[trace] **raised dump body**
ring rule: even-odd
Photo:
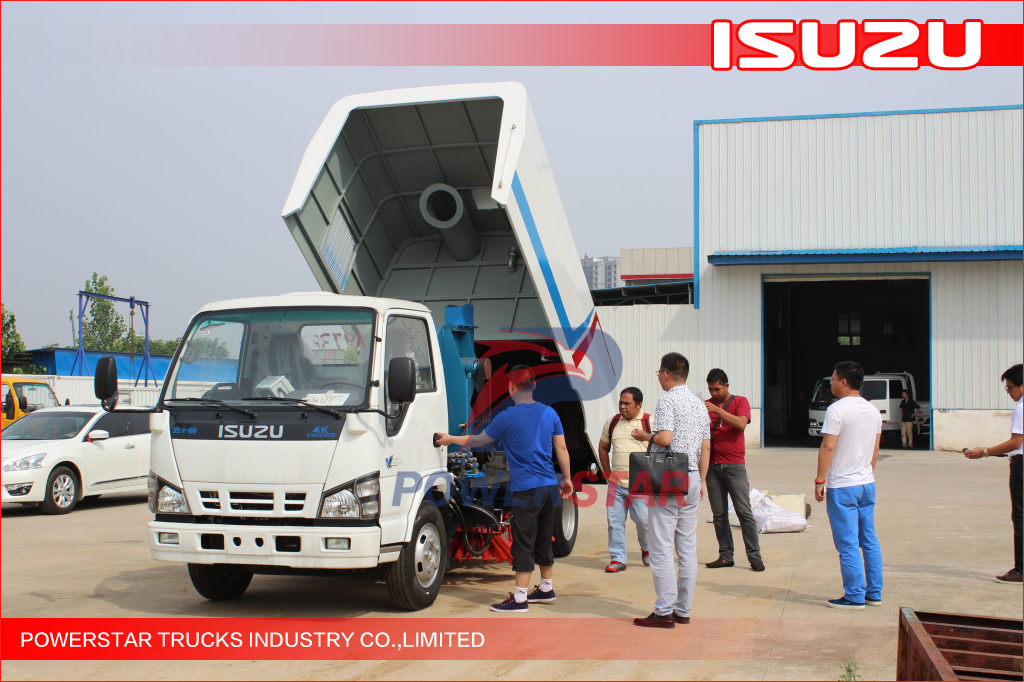
[[[538,399],[553,405],[562,417],[575,471],[593,464],[602,423],[616,408],[609,394],[617,382],[621,362],[618,349],[602,332],[544,148],[523,86],[513,82],[409,89],[346,97],[334,105],[309,144],[283,211],[284,219],[323,291],[416,301],[428,307],[436,324],[443,324],[445,306],[474,304],[477,355],[491,357],[498,377],[502,367],[522,361],[542,368]],[[454,425],[478,431],[496,405],[478,403],[470,420],[453,419]]]

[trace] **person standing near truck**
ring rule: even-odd
[[[536,385],[532,370],[524,365],[517,365],[510,370],[508,390],[514,404],[496,416],[482,433],[468,436],[454,436],[444,433],[436,434],[437,445],[459,445],[465,447],[483,447],[497,440],[503,441],[510,473],[509,491],[510,495],[513,567],[515,574],[515,591],[505,600],[490,607],[493,611],[509,613],[528,613],[529,603],[550,603],[556,600],[553,584],[554,555],[552,541],[554,526],[554,505],[573,495],[569,456],[560,419],[551,407],[534,401],[533,394]],[[532,592],[528,590],[535,564],[540,566],[541,582]],[[560,484],[551,464],[553,451],[563,478]]]
[[[835,547],[839,554],[845,596],[827,601],[827,606],[840,609],[864,609],[865,605],[880,606],[882,586],[882,555],[874,527],[875,481],[873,474],[880,446],[882,419],[879,410],[859,394],[865,374],[860,364],[852,361],[836,363],[830,382],[832,393],[840,399],[828,407],[822,428],[823,440],[819,450],[817,472],[815,480],[815,499],[820,502],[827,499],[827,509]]]
[[[901,434],[902,446],[909,449],[913,447],[913,438],[914,422],[916,417],[920,410],[920,405],[912,399],[909,390],[905,389],[902,392],[902,399],[899,405],[901,412]]]
[[[625,532],[627,511],[636,526],[638,543],[641,549],[641,562],[646,566],[650,565],[647,541],[648,509],[645,495],[630,495],[628,475],[630,453],[637,450],[637,442],[631,435],[632,429],[641,428],[646,434],[651,432],[650,415],[642,411],[643,395],[639,388],[629,387],[620,392],[619,413],[605,422],[599,444],[599,454],[602,468],[608,477],[607,503],[608,545],[611,562],[604,570],[609,573],[617,573],[626,570],[626,541]]]
[[[748,480],[745,465],[745,442],[744,431],[750,420],[751,413],[749,403],[746,397],[730,394],[727,374],[720,368],[710,370],[706,380],[711,399],[705,402],[711,424],[711,443],[710,464],[707,476],[707,487],[719,549],[718,559],[704,564],[709,568],[733,567],[734,546],[728,511],[728,500],[731,496],[736,514],[739,520],[747,558],[752,570],[758,573],[765,570],[759,547],[757,526],[751,510]]]
[[[705,404],[686,387],[689,370],[689,361],[681,353],[672,352],[663,356],[657,375],[659,383],[666,394],[659,399],[652,424],[653,435],[634,428],[632,435],[635,439],[650,442],[652,451],[687,454],[689,486],[681,506],[676,495],[656,500],[649,510],[649,540],[651,567],[656,596],[653,612],[648,617],[634,618],[633,624],[641,627],[674,628],[676,624],[689,624],[697,574],[696,540],[697,508],[705,493],[704,482],[708,469],[710,446],[710,427]]]
[[[997,576],[996,580],[1005,583],[1021,583],[1024,576],[1022,569],[1022,519],[1024,508],[1024,479],[1022,479],[1022,443],[1024,443],[1024,427],[1022,427],[1022,404],[1024,373],[1024,365],[1017,364],[1004,372],[1001,377],[1004,383],[1004,389],[1015,403],[1011,423],[1011,439],[987,448],[981,447],[963,451],[968,459],[976,459],[989,456],[1010,457],[1010,473],[1009,482],[1011,502],[1011,515],[1014,533],[1014,568],[1002,575]]]

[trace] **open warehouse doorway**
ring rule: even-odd
[[[808,435],[808,409],[817,381],[831,374],[835,362],[854,359],[864,366],[866,374],[881,372],[909,372],[915,377],[918,401],[930,400],[930,280],[927,274],[902,275],[812,276],[764,277],[763,289],[764,445],[817,447],[821,438]],[[927,438],[920,444],[927,448]]]

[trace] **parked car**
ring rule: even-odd
[[[45,380],[24,378],[16,375],[4,375],[0,381],[0,403],[3,407],[2,422],[2,428],[6,428],[10,424],[29,413],[41,408],[54,407],[60,405],[50,385]]]
[[[150,465],[149,412],[125,410],[107,414],[98,406],[67,406],[40,409],[30,413],[5,428],[0,435],[0,450],[2,462],[2,484],[0,488],[0,501],[26,504],[39,503],[41,511],[48,514],[64,514],[72,511],[81,498],[116,492],[143,492],[147,490],[147,481]]]

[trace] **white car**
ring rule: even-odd
[[[0,503],[38,503],[45,514],[63,514],[71,512],[81,498],[116,492],[145,492],[150,468],[149,412],[122,410],[109,414],[97,406],[68,406],[37,410],[9,425],[0,432],[0,451],[2,455],[2,484],[0,488]]]

